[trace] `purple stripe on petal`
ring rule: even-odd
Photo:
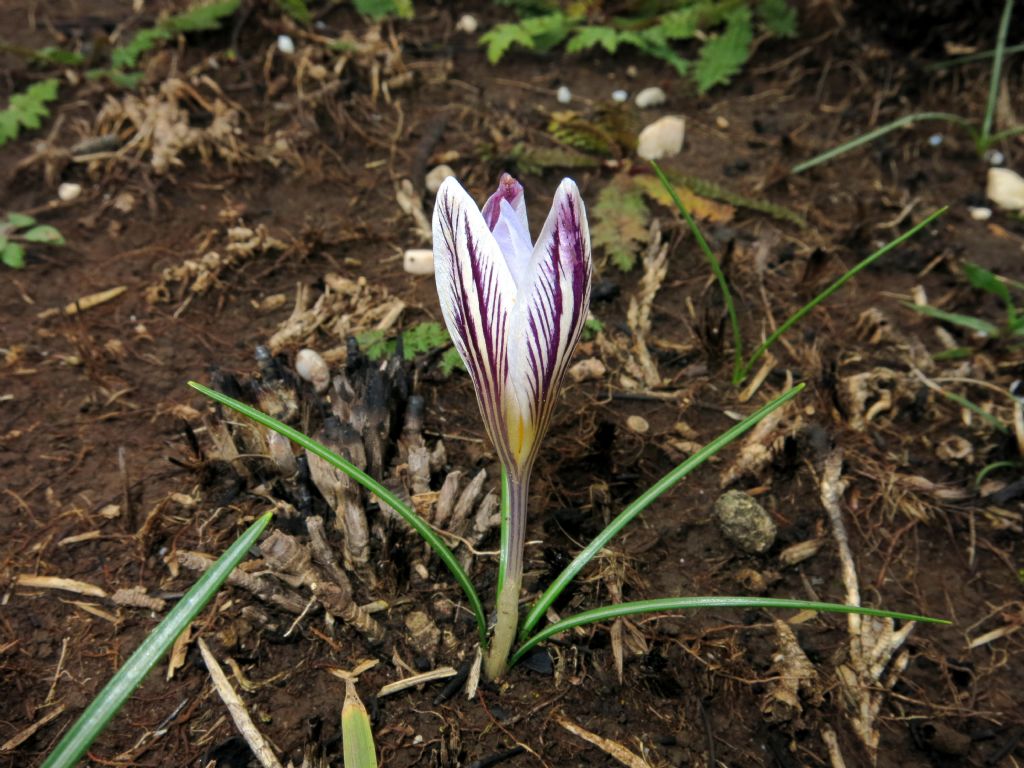
[[[451,336],[471,375],[486,428],[503,462],[512,459],[507,437],[505,400],[507,381],[507,355],[510,321],[510,309],[516,302],[516,287],[498,245],[473,201],[455,179],[449,178],[438,191],[433,220],[435,275],[443,315]]]
[[[520,410],[528,416],[533,437],[526,449],[529,455],[519,456],[522,465],[532,464],[540,440],[546,430],[560,385],[582,330],[588,312],[592,266],[589,231],[584,208],[575,184],[566,178],[560,185],[544,228],[536,243],[531,259],[528,284],[521,287],[510,330],[509,371],[510,387]]]

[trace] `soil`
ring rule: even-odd
[[[347,6],[317,4],[321,38],[309,37],[267,4],[248,4],[220,31],[188,36],[144,58],[143,98],[178,76],[190,128],[216,126],[215,102],[237,110],[237,129],[161,168],[141,146],[70,156],[69,147],[107,132],[143,141],[122,114],[103,123],[100,112],[129,93],[104,80],[63,81],[52,119],[0,150],[4,210],[28,212],[62,230],[67,246],[31,248],[27,268],[2,274],[0,574],[0,743],[0,765],[36,765],[196,576],[176,564],[178,550],[219,554],[272,501],[246,472],[225,470],[208,431],[220,417],[185,382],[257,378],[255,353],[291,315],[297,285],[321,295],[328,273],[365,281],[369,303],[397,297],[405,306],[393,330],[440,317],[433,280],[404,272],[401,251],[427,245],[395,200],[396,185],[409,178],[429,217],[423,174],[443,159],[481,201],[505,169],[523,180],[537,232],[562,170],[526,173],[507,158],[516,142],[541,143],[559,84],[569,85],[583,111],[619,88],[664,87],[668,105],[635,116],[686,115],[686,147],[663,166],[800,212],[806,229],[745,209],[703,227],[733,286],[747,350],[844,270],[942,205],[951,207],[934,225],[860,274],[785,335],[749,401],[730,382],[731,347],[720,294],[685,223],[665,207],[655,209],[670,252],[645,336],[663,384],[639,387],[626,361],[636,335],[628,307],[645,290],[643,266],[625,275],[599,258],[593,311],[606,329],[576,354],[603,360],[606,374],[565,387],[533,481],[525,587],[531,596],[615,513],[685,456],[796,380],[808,383],[796,404],[761,442],[732,445],[650,507],[587,571],[560,615],[623,598],[707,594],[846,600],[839,551],[820,493],[830,455],[843,455],[842,509],[863,604],[948,618],[952,625],[917,625],[872,685],[842,686],[852,647],[847,617],[712,609],[583,628],[546,643],[552,670],[516,667],[503,683],[440,699],[441,682],[378,698],[380,686],[409,675],[407,667],[460,666],[473,658],[474,626],[457,587],[435,561],[416,579],[394,537],[372,540],[376,587],[354,577],[357,602],[386,601],[380,646],[315,612],[299,621],[239,588],[226,586],[193,625],[183,664],[170,676],[162,661],[90,749],[88,765],[256,766],[210,681],[194,638],[237,666],[231,682],[283,763],[341,765],[340,712],[345,685],[328,671],[378,661],[359,677],[383,766],[620,765],[614,757],[563,727],[568,721],[626,748],[651,766],[858,766],[874,758],[857,735],[852,701],[877,700],[878,766],[1015,766],[1024,761],[1024,614],[1020,431],[1015,434],[1011,382],[1024,376],[1020,344],[971,335],[907,309],[913,299],[1001,324],[1000,301],[968,286],[965,261],[1020,281],[1024,223],[1004,211],[978,222],[968,209],[983,204],[986,168],[966,135],[945,124],[917,125],[797,176],[790,165],[907,112],[941,109],[981,121],[988,85],[986,63],[930,71],[936,37],[987,49],[994,23],[930,20],[927,46],[917,46],[878,4],[807,3],[796,40],[764,42],[734,83],[702,96],[665,66],[637,55],[508,54],[497,67],[453,24],[464,11],[492,23],[504,8],[416,3],[417,18],[372,28]],[[448,469],[499,475],[465,373],[441,376],[434,353],[409,364],[413,391],[424,397],[426,442],[445,440]],[[30,49],[75,39],[97,47],[108,35],[152,24],[158,8],[82,0],[71,5],[15,0],[0,8],[0,30]],[[711,514],[724,480],[757,450],[761,457],[728,483],[757,497],[779,529],[765,554],[747,554],[723,537]],[[237,254],[200,290],[163,272],[210,253]],[[423,609],[456,641],[425,654],[412,645],[405,619]],[[322,41],[344,30],[376,49],[336,73]],[[784,619],[813,671],[783,704],[779,687],[794,656],[775,620]],[[4,97],[46,74],[8,52],[1,57]],[[490,534],[475,557],[475,581],[485,597],[493,591],[497,535]],[[572,170],[586,202],[593,200],[615,172],[610,166]],[[103,593],[26,586],[25,575],[79,580]],[[134,587],[164,602],[159,609],[114,604],[115,590]],[[1005,123],[1020,106],[1020,68],[1007,66]],[[122,285],[123,293],[89,310],[58,311],[87,295]],[[1003,432],[935,389],[970,399],[1008,426]],[[345,345],[324,326],[307,338],[320,351]],[[409,76],[374,94],[398,56]],[[1020,142],[998,145],[1011,168],[1024,156]],[[80,197],[58,201],[60,182],[81,184]],[[813,555],[793,564],[791,546],[810,541]],[[276,50],[278,33],[297,42],[291,57]],[[623,675],[617,675],[612,637],[622,637]],[[962,359],[940,359],[948,343],[968,348]],[[299,343],[279,350],[290,365]]]

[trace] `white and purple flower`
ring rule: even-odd
[[[518,595],[521,577],[528,483],[541,439],[547,428],[557,394],[588,314],[592,268],[591,245],[585,209],[575,182],[566,178],[559,186],[545,224],[535,244],[531,241],[522,186],[506,173],[481,211],[453,176],[445,180],[438,191],[433,218],[435,274],[443,316],[453,340],[472,378],[486,429],[508,477],[508,495],[502,551],[508,555],[498,589]],[[499,594],[499,627],[502,618]]]

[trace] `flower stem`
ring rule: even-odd
[[[492,641],[485,663],[485,674],[488,679],[499,679],[507,669],[507,661],[516,636],[519,617],[519,603],[523,568],[529,473],[525,472],[522,476],[511,475],[503,467],[502,480],[501,529],[496,608],[496,622]]]

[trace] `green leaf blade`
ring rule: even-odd
[[[23,233],[22,237],[25,241],[35,243],[40,243],[52,245],[63,245],[66,243],[65,239],[58,229],[50,225],[40,225],[32,228]]]
[[[716,85],[726,85],[738,73],[749,58],[753,35],[750,9],[741,5],[728,15],[724,31],[703,45],[694,69],[694,76],[700,93],[705,93]]]
[[[244,558],[272,519],[272,513],[268,512],[254,522],[202,576],[145,640],[87,708],[42,765],[41,768],[72,768],[152,668],[167,652],[180,634],[208,603],[234,569]]]

